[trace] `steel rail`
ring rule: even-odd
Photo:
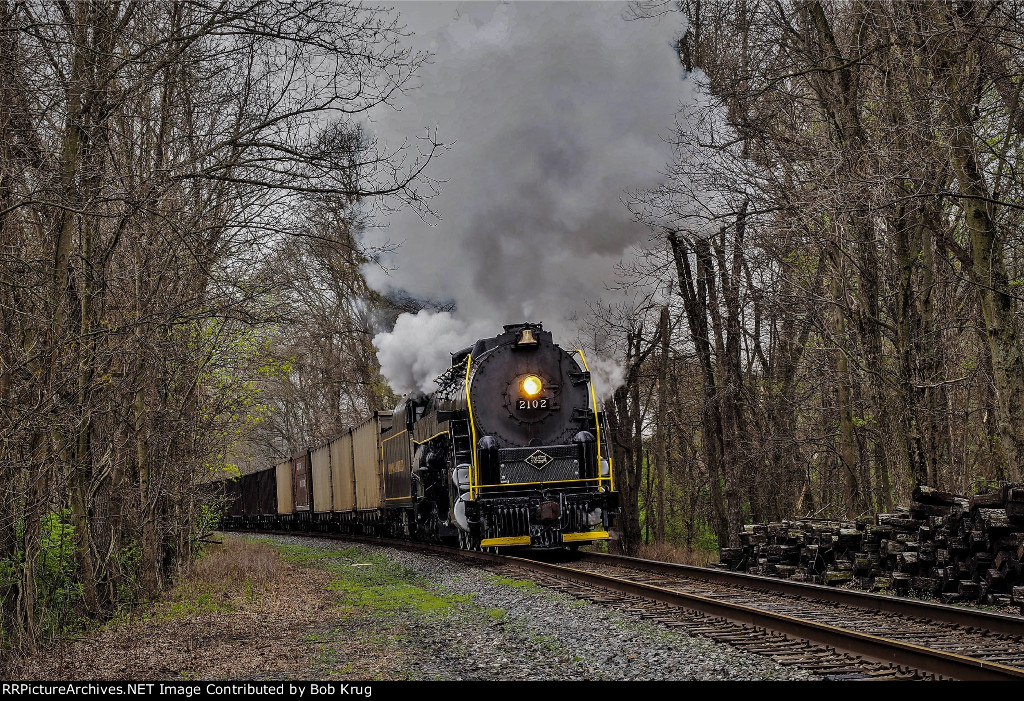
[[[640,570],[685,577],[720,584],[745,587],[842,604],[875,611],[924,618],[932,621],[983,629],[1007,635],[1024,636],[1024,618],[974,609],[854,590],[845,589],[712,568],[662,562],[624,556],[582,552],[580,561],[634,568]]]

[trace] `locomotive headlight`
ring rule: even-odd
[[[528,376],[522,381],[521,386],[523,394],[529,397],[535,397],[540,393],[543,387],[542,382],[539,377],[533,375]]]

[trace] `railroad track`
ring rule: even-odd
[[[599,604],[612,606],[676,629],[715,640],[835,679],[911,679],[1024,680],[1024,618],[958,607],[717,570],[584,552],[570,562],[553,562],[548,558],[526,558],[390,539],[281,531],[281,534],[331,538],[431,551],[449,557],[460,557],[503,569],[514,575]]]
[[[613,598],[631,597],[638,614],[772,657],[778,661],[839,678],[889,678],[1024,679],[1024,618],[957,607],[716,570],[587,553],[560,574],[592,587],[615,579]],[[717,618],[721,628],[708,624],[708,618]],[[691,613],[673,616],[680,609]]]

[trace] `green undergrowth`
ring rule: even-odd
[[[491,576],[490,581],[495,584],[501,586],[507,586],[526,594],[541,596],[550,601],[553,601],[572,606],[580,605],[585,607],[588,602],[569,598],[557,591],[545,588],[530,580],[524,580],[506,576]]]
[[[443,591],[413,570],[391,560],[385,556],[368,552],[358,547],[351,547],[339,550],[322,550],[299,545],[284,544],[267,541],[279,550],[284,561],[304,567],[314,567],[329,572],[333,578],[327,589],[337,595],[339,604],[346,608],[373,615],[413,614],[431,617],[445,614],[457,608],[472,605],[473,595],[461,595]]]
[[[197,586],[179,588],[174,599],[168,602],[156,612],[157,617],[170,619],[188,617],[217,612],[227,613],[235,610],[229,594],[225,591],[218,588]]]

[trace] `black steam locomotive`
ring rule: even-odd
[[[435,393],[406,396],[392,412],[377,412],[371,419],[324,446],[306,451],[266,470],[243,476],[225,483],[228,507],[223,522],[224,528],[285,528],[379,534],[455,543],[466,549],[507,547],[562,548],[605,539],[618,504],[607,438],[583,352],[566,353],[539,324],[506,325],[502,334],[479,341],[453,355],[451,367],[438,378]]]

